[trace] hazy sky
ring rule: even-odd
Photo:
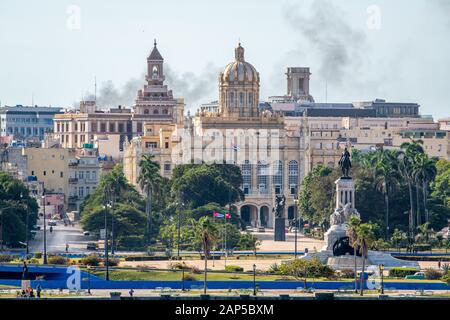
[[[87,1],[42,0],[36,1],[0,0],[0,100],[2,105],[31,104],[32,96],[35,104],[67,107],[94,91],[94,77],[97,78],[99,99],[106,104],[131,103],[137,88],[143,84],[147,57],[153,46],[153,39],[157,37],[158,47],[166,62],[168,83],[177,97],[185,97],[188,108],[216,99],[218,90],[217,76],[222,67],[234,59],[234,48],[240,38],[245,50],[245,58],[258,69],[261,79],[261,101],[272,95],[285,94],[285,72],[287,66],[309,66],[311,70],[311,93],[318,102],[325,102],[327,86],[327,102],[348,102],[384,98],[389,101],[414,102],[421,104],[421,114],[431,114],[436,118],[450,116],[450,0],[347,0],[291,1],[237,0],[217,1],[205,0],[175,1],[171,0]]]

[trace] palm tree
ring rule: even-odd
[[[160,168],[159,164],[153,160],[155,156],[148,154],[144,155],[143,154],[139,163],[140,169],[140,173],[138,179],[141,189],[145,192],[146,196],[146,213],[147,217],[146,236],[147,234],[146,240],[148,246],[150,243],[150,231],[151,223],[152,201],[152,197],[155,193],[159,191],[160,186],[162,182],[162,178],[160,174]]]
[[[376,151],[373,157],[371,162],[374,169],[374,174],[375,178],[376,188],[383,193],[384,198],[386,207],[385,214],[385,226],[386,230],[385,235],[385,239],[387,240],[389,236],[389,197],[390,193],[394,191],[400,179],[400,175],[398,170],[397,161],[397,151],[391,150],[383,150],[381,149]]]
[[[354,215],[352,215],[349,220],[348,222],[347,235],[349,237],[349,241],[354,250],[354,265],[355,287],[355,293],[357,293],[357,257],[358,243],[357,232],[358,228],[361,223],[361,222],[360,218]]]
[[[407,237],[405,233],[396,228],[393,233],[391,239],[394,245],[399,251],[400,253],[401,249],[400,244],[407,239]]]
[[[199,221],[197,228],[197,236],[198,240],[200,240],[202,247],[204,258],[204,295],[207,291],[207,264],[211,249],[214,245],[218,238],[217,239],[218,230],[215,224],[206,216],[203,216]]]
[[[401,145],[402,152],[399,152],[399,158],[400,170],[408,185],[410,205],[409,218],[409,236],[411,240],[414,238],[414,219],[413,188],[413,184],[415,183],[414,170],[414,159],[416,154],[421,153],[425,153],[422,147],[423,141],[421,140],[413,140],[410,142],[406,142]]]
[[[374,225],[370,223],[365,223],[359,225],[356,230],[357,244],[362,255],[362,271],[360,281],[360,294],[362,297],[364,288],[365,268],[365,262],[368,257],[368,253],[369,249],[375,240]]]
[[[427,154],[423,153],[418,153],[415,158],[414,175],[416,179],[417,183],[421,182],[422,186],[423,206],[425,214],[425,222],[429,222],[429,215],[427,206],[427,202],[428,194],[429,184],[433,181],[437,174],[436,161],[438,161],[434,158],[429,158]],[[420,225],[419,221],[417,225]]]

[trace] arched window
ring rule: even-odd
[[[268,178],[267,169],[268,171],[268,166],[265,162],[259,161],[258,160],[257,169],[257,176],[258,188],[260,193],[267,193],[268,189],[268,181],[267,176]]]
[[[291,194],[295,194],[297,193],[298,179],[298,162],[295,160],[290,160],[288,164],[288,180],[290,191]]]
[[[158,70],[157,66],[153,66],[152,73],[152,77],[153,79],[157,79],[158,77]]]
[[[273,162],[273,175],[272,179],[273,181],[273,185],[275,189],[275,193],[277,194],[281,194],[283,189],[283,164],[280,160],[276,160],[278,161]]]
[[[241,170],[243,181],[242,188],[244,192],[244,194],[248,194],[251,192],[252,186],[252,166],[249,161],[250,160],[246,160],[245,159],[244,164],[241,165]]]
[[[144,114],[149,114],[149,110],[147,109],[145,109],[144,112]]]
[[[154,109],[153,112],[153,114],[159,114],[159,110],[158,109]]]
[[[162,113],[164,114],[168,114],[168,110],[167,109],[163,109]]]

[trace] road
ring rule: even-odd
[[[69,253],[82,253],[91,252],[86,249],[87,242],[95,241],[93,237],[89,236],[84,236],[81,228],[79,225],[71,226],[64,226],[63,222],[58,222],[57,225],[52,227],[52,232],[50,232],[50,228],[47,224],[47,253],[60,253],[65,252],[66,244],[69,244]],[[43,252],[43,217],[38,222],[38,224],[41,228],[37,232],[35,238],[29,242],[30,252]]]

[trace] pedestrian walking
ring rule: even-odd
[[[41,293],[42,289],[40,284],[39,283],[36,289],[36,294],[38,299],[39,298],[41,297]]]
[[[130,297],[133,297],[134,291],[133,289],[130,289],[129,293]]]
[[[69,249],[69,244],[67,243],[66,242],[65,251],[67,254]]]

